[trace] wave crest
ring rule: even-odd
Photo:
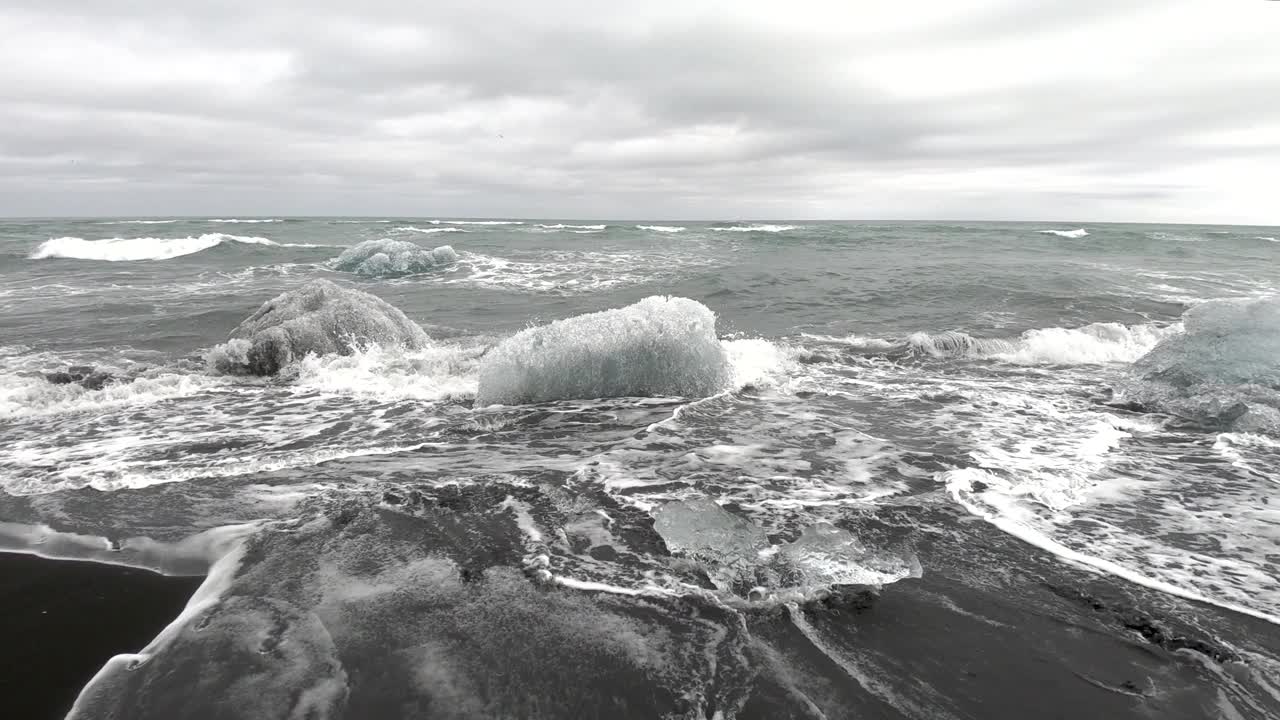
[[[266,238],[241,236],[222,233],[209,233],[195,237],[173,238],[111,238],[99,240],[87,240],[77,237],[63,237],[50,239],[39,246],[28,258],[33,259],[61,258],[115,262],[124,261],[163,260],[197,253],[227,243],[236,243],[252,245],[276,246],[280,244]]]
[[[1057,230],[1053,229],[1043,230],[1038,230],[1037,233],[1055,235],[1060,237],[1076,239],[1088,236],[1089,232],[1085,229],[1080,228],[1071,230]]]
[[[738,225],[726,227],[712,227],[711,230],[717,232],[751,232],[780,233],[800,229],[800,226],[793,225],[771,224],[753,224],[749,225]]]
[[[538,224],[536,227],[547,230],[573,230],[596,231],[601,231],[606,229],[607,225],[603,224],[587,225],[579,225],[558,223],[556,224]]]
[[[430,220],[431,224],[467,225],[486,226],[523,225],[524,221],[506,220]]]
[[[1071,365],[1133,362],[1150,350],[1163,338],[1176,331],[1177,327],[1162,327],[1151,325],[1126,325],[1115,323],[1095,323],[1078,328],[1045,328],[1026,331],[1019,338],[977,338],[962,332],[952,331],[936,334],[916,333],[908,337],[906,343],[908,352],[936,357],[983,359],[995,359],[1018,364],[1050,364]]]
[[[419,228],[415,226],[401,226],[393,229],[392,232],[430,234],[464,232],[469,232],[465,229],[454,227],[445,227]]]

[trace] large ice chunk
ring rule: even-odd
[[[273,375],[288,364],[309,355],[350,354],[360,347],[374,343],[413,349],[425,346],[430,340],[424,331],[394,306],[368,293],[342,287],[328,280],[318,279],[268,301],[232,331],[228,342],[211,350],[206,359],[214,370],[229,374]]]
[[[407,241],[389,239],[366,240],[346,250],[329,263],[336,270],[378,277],[389,277],[426,272],[456,262],[458,257],[452,247],[447,245],[429,249]]]
[[[1120,387],[1121,397],[1152,409],[1215,425],[1229,425],[1239,429],[1274,431],[1280,430],[1280,298],[1208,301],[1184,313],[1185,332],[1168,337],[1135,363],[1131,380]]]
[[[643,396],[665,396],[706,397],[727,388],[732,376],[724,348],[715,334],[715,314],[702,304],[685,298],[654,296],[623,308],[577,316],[521,331],[490,350],[481,366],[476,405],[504,404],[508,405],[559,400]]]

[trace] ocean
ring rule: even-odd
[[[324,717],[1280,717],[1280,228],[1096,223],[730,222],[227,217],[223,218],[0,219],[0,549],[209,577],[181,614],[146,647],[126,647],[85,685],[73,717]],[[376,296],[422,329],[424,338],[401,343],[346,308],[319,330],[340,337],[336,353],[295,353],[266,376],[249,372],[230,334],[266,302],[320,281]]]

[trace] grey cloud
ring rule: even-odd
[[[245,187],[267,190],[253,197],[270,214],[294,210],[362,213],[395,202],[404,214],[425,208],[483,214],[595,215],[629,209],[632,216],[672,213],[713,218],[756,207],[785,215],[838,206],[842,197],[855,198],[867,177],[949,172],[959,183],[971,167],[1040,172],[1047,178],[1067,167],[1096,175],[1107,186],[1097,191],[1063,182],[1057,197],[1079,207],[1139,207],[1146,198],[1214,190],[1173,184],[1154,191],[1141,175],[1226,159],[1267,165],[1280,158],[1280,133],[1265,133],[1240,146],[1217,146],[1198,139],[1214,132],[1278,126],[1280,97],[1271,91],[1280,71],[1232,72],[1259,57],[1250,47],[1188,49],[1176,68],[1152,67],[1149,79],[1107,81],[1085,74],[971,91],[931,85],[928,92],[861,71],[884,53],[928,54],[1016,35],[1045,37],[1045,53],[1060,52],[1051,35],[1136,18],[1153,4],[999,2],[949,25],[922,20],[917,30],[850,35],[782,29],[732,12],[650,13],[640,4],[605,13],[586,3],[488,4],[445,3],[413,9],[392,2],[279,4],[263,10],[244,3],[52,2],[19,4],[0,15],[19,28],[38,28],[67,41],[54,55],[68,63],[19,77],[13,63],[0,76],[9,91],[0,103],[0,214],[31,214],[21,203],[60,213],[60,193],[105,209],[139,185],[166,190],[154,197],[180,205],[152,212],[203,212],[201,203],[242,201]],[[75,54],[78,37],[150,63],[144,77],[100,76],[114,61]],[[1054,205],[1051,196],[1013,185],[1003,190],[1027,198],[1032,215]],[[1223,74],[1181,77],[1177,68],[1222,62]]]

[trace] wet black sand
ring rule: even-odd
[[[0,715],[13,720],[39,720],[64,717],[80,690],[112,655],[140,650],[179,613],[202,579],[193,577],[167,577],[149,571],[90,562],[51,560],[28,554],[0,553],[0,648],[0,696],[5,699]]]
[[[407,560],[447,552],[476,553],[470,540],[423,536],[424,525],[392,523],[393,513],[362,514],[347,527],[268,535],[254,545],[227,602],[190,620],[183,636],[153,668],[122,674],[102,688],[106,701],[91,718],[113,711],[137,718],[271,717],[329,676],[350,688],[336,718],[489,717],[494,708],[541,718],[651,718],[688,710],[671,690],[686,673],[711,673],[702,711],[710,718],[721,701],[736,705],[739,720],[794,718],[1024,720],[1028,718],[1275,718],[1280,706],[1265,686],[1273,682],[1280,629],[1261,621],[1167,596],[1075,568],[950,509],[918,508],[850,520],[850,527],[867,537],[927,526],[915,539],[925,576],[888,586],[875,598],[854,594],[804,606],[745,610],[741,626],[723,609],[690,601],[636,599],[528,584],[499,545],[486,546],[482,569],[449,597],[432,595],[434,580],[397,579],[398,592],[383,598],[353,594],[339,613],[301,614],[292,577],[307,577],[312,559],[330,554],[369,557],[368,548],[401,548]],[[179,612],[200,581],[117,567],[1,553],[0,640],[23,651],[7,653],[0,680],[14,718],[61,717],[83,685],[112,654],[139,650]],[[591,633],[618,627],[640,628],[636,639],[661,637],[670,657],[690,665],[662,678],[616,654],[592,652]],[[718,648],[719,669],[703,668],[697,660],[707,648]],[[428,682],[413,674],[426,668],[442,670]],[[437,645],[442,639],[458,641],[447,653]]]

